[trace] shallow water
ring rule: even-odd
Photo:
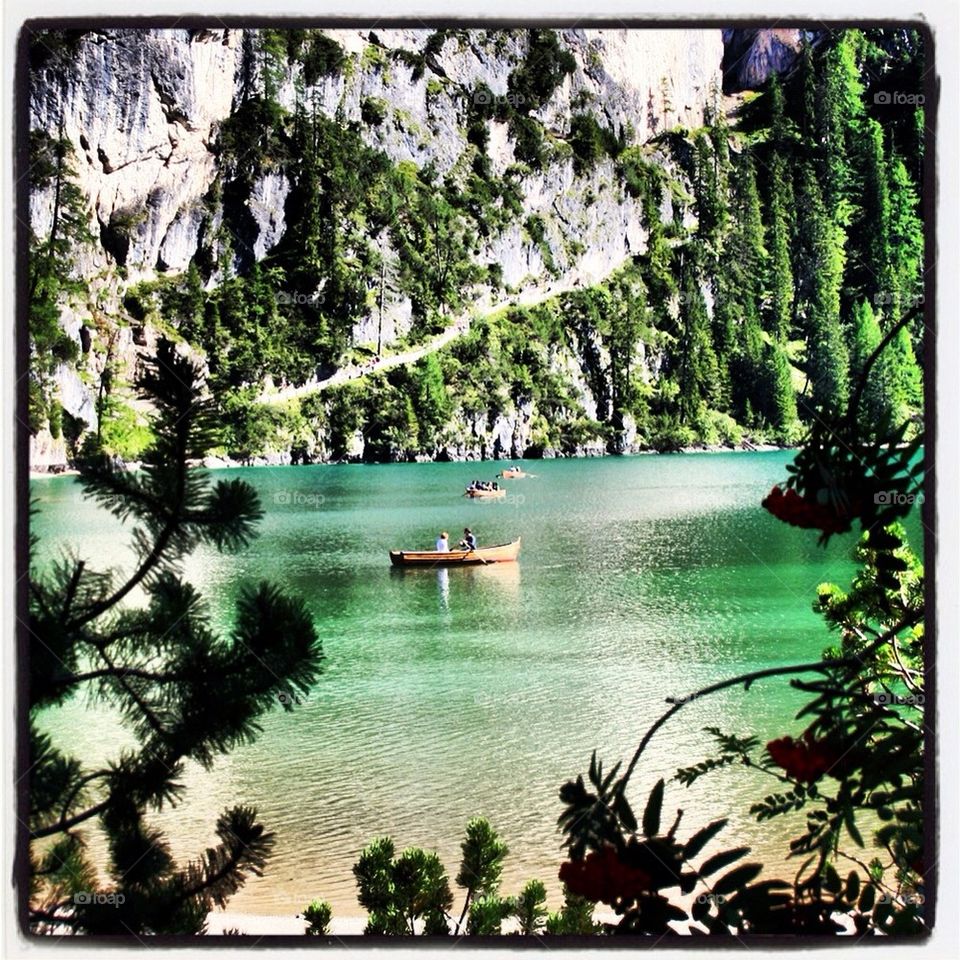
[[[228,803],[252,803],[279,839],[269,868],[231,900],[231,909],[260,913],[297,914],[311,898],[328,898],[338,914],[358,914],[351,868],[364,844],[379,834],[393,835],[397,846],[422,845],[438,850],[454,876],[465,822],[478,813],[489,817],[511,847],[503,877],[505,893],[537,875],[557,900],[559,786],[586,769],[595,747],[607,762],[629,757],[646,728],[667,707],[663,699],[739,673],[818,656],[833,640],[811,608],[818,583],[850,581],[852,534],[818,548],[815,534],[787,527],[759,508],[763,495],[784,476],[790,453],[774,452],[545,461],[526,465],[536,477],[508,482],[507,501],[470,501],[459,496],[469,479],[493,477],[498,464],[447,464],[260,468],[229,471],[255,485],[267,510],[257,540],[239,555],[200,551],[186,563],[186,576],[205,593],[221,622],[227,623],[239,583],[267,578],[304,597],[316,619],[327,657],[323,678],[296,712],[269,714],[260,740],[221,759],[212,773],[188,770],[186,802],[162,816],[177,856],[194,856],[212,842],[215,817]],[[804,698],[779,679],[693,701],[655,737],[632,783],[638,811],[655,780],[712,753],[704,726],[768,738],[803,729],[791,716]],[[683,807],[681,838],[721,815],[732,818],[717,844],[751,843],[759,857],[779,861],[792,829],[756,826],[746,811],[769,785],[739,769],[705,778],[692,789],[668,783],[664,818]],[[117,523],[82,498],[74,478],[34,481],[43,556],[70,544],[97,564],[123,563]],[[448,529],[454,542],[468,523],[484,545],[524,537],[518,564],[443,570],[391,570],[389,548],[430,548],[438,530]],[[112,716],[77,702],[44,717],[42,724],[89,763],[114,754],[127,737]],[[919,521],[909,531],[919,550]]]

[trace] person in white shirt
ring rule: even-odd
[[[449,552],[448,532],[444,531],[440,533],[440,534],[436,542],[436,552]]]

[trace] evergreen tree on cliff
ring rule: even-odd
[[[811,407],[838,410],[845,406],[849,391],[849,361],[847,348],[840,325],[840,293],[845,263],[844,232],[827,214],[814,169],[808,163],[801,169],[798,193],[798,293],[795,306],[806,342],[806,370],[809,386],[808,402]]]
[[[312,685],[320,670],[322,650],[305,604],[267,583],[242,587],[231,629],[219,634],[199,592],[179,575],[179,562],[201,544],[229,551],[247,544],[262,513],[254,489],[237,479],[212,482],[204,472],[188,469],[187,462],[204,456],[215,435],[211,402],[202,398],[198,368],[164,340],[139,380],[139,386],[156,411],[154,443],[138,472],[119,471],[104,459],[85,466],[82,479],[86,493],[132,527],[133,569],[125,574],[92,570],[84,560],[72,556],[42,567],[34,561],[30,570],[29,669],[29,755],[21,758],[29,786],[29,810],[23,812],[29,830],[31,879],[27,922],[33,932],[75,932],[128,935],[203,932],[207,912],[233,895],[249,876],[262,873],[275,840],[251,808],[239,804],[223,811],[213,828],[220,841],[187,864],[176,864],[164,835],[151,824],[151,815],[179,801],[185,764],[191,760],[209,769],[220,756],[258,736],[262,716],[278,703],[286,709]],[[88,769],[41,731],[41,715],[80,695],[95,698],[107,706],[135,743],[98,768]],[[106,876],[98,876],[89,859],[84,832],[98,823],[108,840]]]

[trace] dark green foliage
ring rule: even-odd
[[[507,846],[485,818],[474,818],[467,823],[465,838],[461,845],[462,856],[460,868],[456,878],[456,884],[466,890],[463,912],[457,925],[458,931],[465,915],[469,912],[468,933],[500,933],[500,923],[513,911],[510,902],[498,897],[503,861],[508,851]]]
[[[305,82],[309,85],[317,83],[323,77],[339,75],[342,71],[346,60],[345,52],[338,42],[319,31],[307,31],[310,35],[306,45],[300,54]]]
[[[891,238],[891,211],[887,165],[884,153],[884,138],[881,125],[869,118],[862,126],[859,140],[862,207],[856,223],[856,230],[862,237],[862,264],[852,258],[848,275],[848,285],[873,304],[889,300],[897,311],[900,305],[899,291],[894,291],[895,279],[893,273]]]
[[[574,153],[574,172],[579,175],[591,170],[604,155],[615,157],[619,155],[624,146],[610,129],[601,127],[592,113],[578,113],[571,116],[569,141]]]
[[[797,421],[797,404],[788,361],[784,349],[777,343],[765,343],[761,359],[761,367],[762,375],[758,384],[757,409],[776,430],[778,436],[785,441],[789,441],[790,429]]]
[[[545,151],[542,126],[539,121],[534,118],[517,112],[510,119],[509,125],[510,133],[515,142],[514,151],[517,160],[526,164],[534,169],[539,169],[544,165],[545,157]]]
[[[867,379],[862,398],[861,417],[866,430],[871,424],[881,428],[886,424],[901,425],[920,406],[922,399],[921,375],[915,359],[907,329],[900,329],[877,361]],[[855,306],[851,373],[859,376],[869,358],[882,342],[882,334],[874,313],[869,304],[865,302]]]
[[[816,106],[816,132],[819,145],[818,158],[818,178],[822,184],[826,213],[835,223],[848,223],[854,206],[852,161],[854,140],[863,111],[863,86],[857,61],[857,49],[862,39],[858,31],[843,31],[824,53],[818,79]]]
[[[291,157],[290,145],[285,135],[285,111],[275,100],[265,96],[253,96],[242,101],[235,111],[220,124],[217,146],[225,166],[243,181],[252,182],[259,173],[267,171],[288,161]]]
[[[545,933],[552,935],[565,936],[578,936],[595,934],[599,932],[601,926],[593,921],[594,903],[584,898],[573,895],[564,887],[564,902],[562,908],[559,912],[548,914],[545,925]]]
[[[681,423],[698,423],[706,406],[715,406],[720,396],[720,373],[710,331],[710,322],[702,292],[694,269],[689,267],[685,270],[680,303],[680,332],[677,378],[680,390],[679,411]]]
[[[341,73],[346,62],[346,54],[341,45],[321,31],[313,29],[283,28],[279,29],[264,29],[260,31],[261,48],[276,60],[287,63],[298,62],[302,66],[304,82],[311,87],[324,77],[337,75]]]
[[[555,90],[576,67],[576,61],[570,52],[561,46],[557,30],[535,29],[529,31],[528,49],[524,62],[509,75],[508,82],[508,91],[520,110],[526,113],[537,110],[549,100]]]
[[[472,143],[482,136],[477,129],[477,124],[494,117],[509,124],[509,130],[517,160],[535,169],[541,168],[547,159],[542,126],[531,114],[548,101],[556,88],[577,66],[572,54],[560,45],[557,32],[553,30],[529,30],[528,35],[528,50],[523,63],[511,72],[508,78],[506,97],[496,98],[485,84],[478,84],[471,97],[469,130],[474,130]]]
[[[801,274],[795,307],[806,339],[807,353],[805,368],[810,385],[810,405],[838,411],[844,408],[849,393],[848,354],[840,327],[840,292],[845,261],[845,236],[843,230],[828,217],[813,167],[807,165],[801,170],[799,191],[797,195]]]
[[[693,180],[698,236],[712,246],[716,245],[720,235],[725,228],[728,215],[726,196],[729,161],[727,154],[727,130],[723,127],[712,129],[713,137],[701,132],[694,139],[694,173]],[[749,176],[753,176],[751,169]]]
[[[331,905],[325,901],[313,900],[305,909],[303,915],[308,924],[306,934],[314,936],[323,936],[328,934],[332,913]]]
[[[480,935],[491,936],[500,934],[502,922],[514,914],[513,900],[494,894],[482,896],[471,902],[467,926],[467,933],[473,935]]]
[[[779,153],[772,157],[770,170],[771,190],[768,219],[769,276],[770,300],[765,327],[776,340],[783,342],[788,338],[792,324],[795,289],[794,272],[791,254],[791,235],[792,231],[791,214],[794,205],[792,186],[787,165]]]
[[[452,407],[452,403],[445,385],[440,361],[434,353],[418,361],[413,372],[414,408],[419,430],[419,449],[429,449],[440,431],[446,423]]]
[[[382,124],[387,115],[388,105],[385,101],[379,98],[366,97],[361,102],[361,118],[365,124],[372,126],[378,126]]]
[[[923,299],[923,276],[924,248],[923,225],[919,215],[919,200],[914,183],[903,160],[894,153],[887,162],[889,200],[889,247],[891,255],[891,288],[887,295],[877,297],[882,300],[882,311],[885,317],[893,318]],[[914,329],[918,344],[923,344],[918,324]]]
[[[250,875],[261,875],[273,842],[251,809],[239,805],[223,813],[215,828],[220,842],[185,867],[176,867],[162,834],[147,824],[147,812],[178,802],[183,764],[192,759],[208,769],[220,755],[258,735],[262,715],[292,690],[305,695],[319,673],[323,653],[304,604],[266,583],[241,587],[232,634],[218,637],[200,595],[179,574],[180,562],[202,543],[223,551],[247,544],[262,513],[254,490],[239,480],[211,483],[207,474],[187,469],[187,461],[204,457],[216,433],[212,403],[201,399],[199,370],[167,341],[159,341],[157,359],[146,366],[138,385],[154,408],[153,439],[138,473],[119,471],[105,458],[94,459],[82,469],[85,492],[131,526],[136,562],[131,572],[95,572],[84,561],[65,560],[45,570],[31,569],[30,717],[86,692],[114,706],[136,743],[101,769],[89,771],[59,751],[31,725],[31,838],[57,838],[57,868],[48,874],[50,852],[38,863],[31,925],[42,931],[52,916],[79,933],[199,933],[212,906],[222,906]],[[97,817],[107,837],[112,884],[104,889],[90,879],[81,840],[67,831]],[[80,882],[114,902],[71,902]],[[145,604],[131,607],[127,599],[137,587],[145,592]]]
[[[518,922],[520,934],[530,936],[542,933],[549,913],[546,908],[546,888],[540,880],[530,880],[524,886],[514,902],[515,914]]]
[[[393,842],[388,838],[379,838],[365,848],[353,870],[357,882],[359,903],[370,913],[364,933],[386,935],[414,935],[419,922],[425,935],[444,935],[448,934],[447,913],[454,900],[444,869],[436,854],[426,852],[418,848],[408,848],[395,858]]]
[[[546,223],[542,216],[537,214],[529,216],[525,223],[525,229],[531,241],[538,247],[544,264],[548,271],[556,275],[558,273],[553,254],[546,232]]]
[[[391,237],[401,259],[401,284],[413,301],[414,314],[427,331],[432,322],[447,311],[462,306],[465,288],[482,278],[483,270],[472,258],[476,245],[476,236],[471,224],[463,217],[445,194],[424,183],[404,169],[392,181],[398,205],[396,218],[391,227]]]

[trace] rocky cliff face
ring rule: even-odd
[[[790,69],[797,60],[805,36],[811,40],[815,40],[819,32],[794,29],[731,29],[723,31],[725,48],[723,62],[723,81],[725,93],[759,89],[773,73],[780,74]]]
[[[245,248],[237,252],[238,259],[262,259],[285,235],[285,206],[292,184],[281,168],[255,178],[247,196],[210,204],[209,191],[218,174],[218,132],[265,67],[255,51],[255,32],[234,30],[87,31],[73,40],[69,56],[39,55],[31,77],[30,127],[66,137],[73,146],[79,187],[88,201],[95,244],[78,254],[78,268],[90,291],[88,301],[65,306],[61,322],[79,340],[81,326],[92,310],[115,318],[122,329],[130,317],[124,316],[123,292],[134,281],[184,272],[223,215],[222,202],[240,204],[249,225]],[[396,161],[450,171],[462,160],[466,146],[467,98],[484,83],[495,98],[507,95],[507,75],[525,53],[523,32],[461,31],[437,52],[423,55],[429,31],[415,30],[338,30],[327,33],[345,49],[349,66],[335,75],[307,84],[300,63],[288,64],[277,79],[277,100],[291,108],[297,97],[308,97],[323,113],[342,122],[360,122],[364,139]],[[721,30],[560,30],[560,41],[575,56],[576,67],[534,117],[561,140],[575,110],[589,109],[601,125],[638,143],[672,127],[702,125],[705,106],[718,94],[724,49]],[[602,159],[588,175],[574,176],[573,159],[562,157],[522,177],[523,215],[543,218],[545,243],[533,241],[516,221],[485,241],[477,261],[500,264],[504,285],[514,302],[530,302],[560,289],[592,285],[644,248],[646,239],[637,202],[617,182],[610,159]],[[59,375],[60,402],[69,413],[93,423],[96,414],[82,373],[99,362],[92,353],[79,366],[64,366]],[[505,123],[490,122],[489,156],[495,176],[516,161]],[[411,302],[402,298],[389,305],[384,327],[387,345],[410,329]],[[31,226],[39,237],[50,229],[52,191],[37,193],[30,199]],[[385,104],[382,123],[362,123],[363,104],[372,100]],[[405,51],[424,58],[422,76],[396,58],[376,53]],[[138,348],[130,329],[123,329],[117,347],[131,363]],[[60,455],[46,437],[34,445],[37,463]],[[370,317],[358,317],[353,332],[357,342],[373,338]],[[476,309],[497,305],[480,291]],[[771,46],[771,70],[784,60]]]

